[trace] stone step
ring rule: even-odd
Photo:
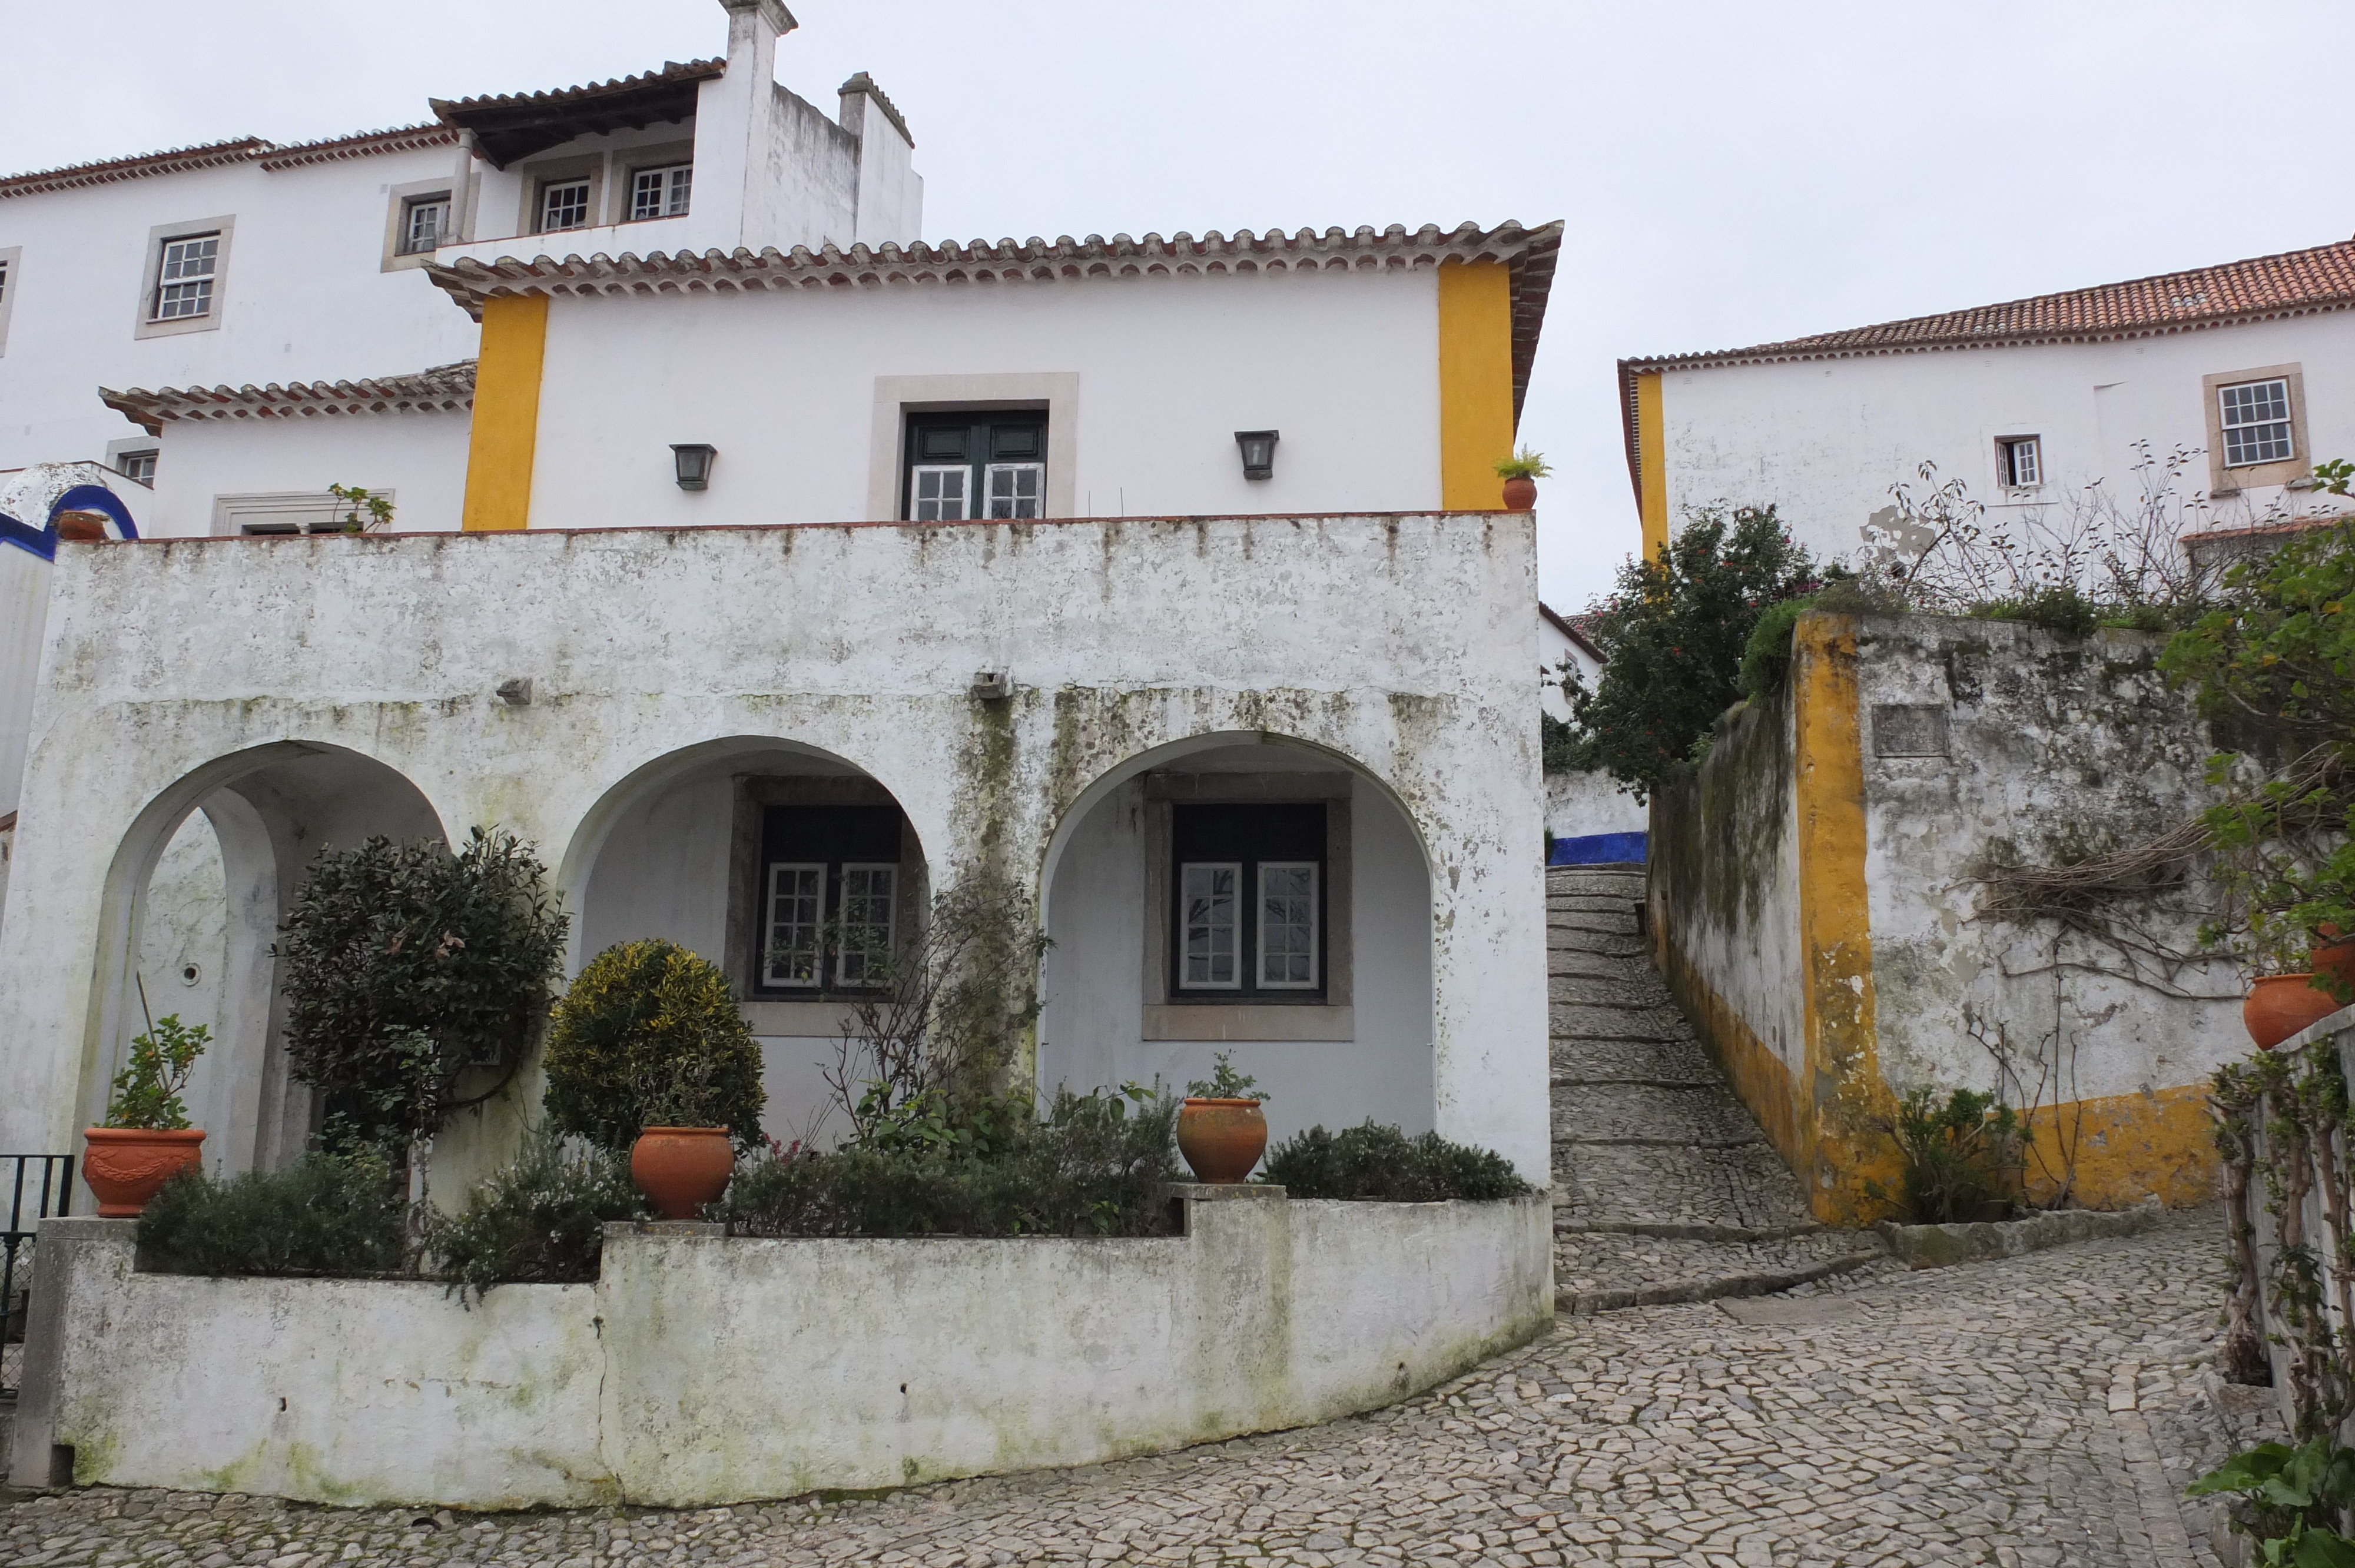
[[[1750,1246],[1692,1243],[1705,1251],[1686,1257],[1622,1256],[1580,1257],[1567,1267],[1557,1255],[1557,1311],[1563,1316],[1588,1316],[1633,1307],[1764,1296],[1888,1261],[1880,1249],[1859,1245],[1853,1233],[1835,1233],[1833,1237],[1849,1250],[1814,1255],[1784,1253],[1775,1244]]]
[[[1556,1235],[1613,1234],[1716,1243],[1744,1243],[1779,1241],[1822,1233],[1830,1227],[1815,1221],[1783,1225],[1748,1226],[1727,1224],[1593,1221],[1556,1218],[1552,1227]],[[1558,1206],[1562,1196],[1557,1187]]]
[[[1764,1137],[1746,1109],[1720,1083],[1681,1089],[1586,1083],[1564,1085],[1550,1089],[1557,1155],[1565,1144],[1724,1150],[1765,1143]]]
[[[1550,953],[1556,951],[1575,952],[1648,962],[1648,946],[1645,938],[1633,933],[1618,934],[1549,927],[1546,942]]]
[[[1550,1046],[1550,1074],[1559,1082],[1659,1081],[1722,1086],[1722,1080],[1702,1047],[1696,1042],[1644,1042],[1626,1040],[1578,1038],[1555,1040]]]
[[[1632,936],[1639,931],[1639,925],[1632,909],[1623,908],[1616,910],[1549,910],[1548,932],[1593,932]]]
[[[1576,914],[1600,913],[1632,915],[1635,907],[1644,902],[1640,896],[1624,896],[1614,895],[1568,894],[1555,893],[1548,896],[1548,916],[1557,918]]]
[[[1548,972],[1550,978],[1560,977],[1608,980],[1633,986],[1646,983],[1637,976],[1630,976],[1633,967],[1625,954],[1604,955],[1565,945],[1548,948]],[[1668,995],[1663,985],[1660,995]]]
[[[1639,1008],[1671,1008],[1675,1005],[1665,987],[1655,980],[1648,983],[1625,977],[1625,964],[1611,965],[1615,972],[1589,975],[1554,975],[1549,977],[1549,999],[1551,1003],[1604,1007]]]
[[[1722,1149],[1558,1143],[1553,1155],[1557,1179],[1570,1198],[1560,1217],[1575,1221],[1732,1225],[1752,1228],[1801,1224],[1812,1220],[1803,1188],[1769,1143],[1760,1142]]]
[[[1655,1041],[1679,1041],[1694,1039],[1694,1033],[1679,1012],[1668,1006],[1637,1007],[1556,1004],[1549,1008],[1550,1032],[1553,1038],[1627,1039]]]

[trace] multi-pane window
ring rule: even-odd
[[[542,231],[559,231],[586,227],[590,220],[591,182],[584,178],[549,183],[542,190],[540,228]]]
[[[0,260],[0,304],[5,304],[8,281],[8,263],[5,260]]]
[[[1045,514],[1046,471],[1046,416],[1043,409],[911,415],[907,431],[903,515],[912,521],[939,522],[978,518],[1032,519]]]
[[[2002,485],[2012,488],[2031,488],[2041,484],[2041,438],[2030,436],[2000,439],[1998,442],[1999,479]]]
[[[158,449],[124,450],[116,456],[116,469],[125,477],[152,485],[155,477],[158,454]]]
[[[2284,377],[2222,387],[2218,391],[2225,467],[2246,466],[2288,460],[2294,456],[2289,384]]]
[[[896,806],[814,804],[767,807],[763,815],[762,872],[758,884],[756,990],[807,996],[871,988],[887,982],[899,931],[900,816]]]
[[[681,164],[636,171],[633,180],[630,217],[638,220],[684,215],[689,210],[692,164]]]
[[[399,252],[402,255],[421,254],[434,250],[449,238],[451,198],[446,193],[409,199],[403,206]]]
[[[214,232],[164,240],[152,319],[160,322],[200,317],[209,313],[217,275],[220,234]]]
[[[1318,803],[1173,805],[1172,996],[1200,1001],[1260,994],[1263,1000],[1316,1000],[1324,992],[1326,806]]]

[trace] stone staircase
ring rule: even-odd
[[[1572,1316],[1641,1305],[1774,1293],[1881,1261],[1885,1254],[1868,1234],[1829,1229],[1811,1219],[1803,1190],[1704,1050],[1655,970],[1640,927],[1645,875],[1639,864],[1552,867],[1547,872],[1556,1269],[1559,1310]]]

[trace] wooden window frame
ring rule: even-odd
[[[2286,484],[2310,472],[2312,449],[2308,436],[2302,366],[2296,363],[2256,367],[2203,376],[2202,391],[2211,475],[2211,494],[2230,496],[2246,489]],[[2220,394],[2225,387],[2271,380],[2286,381],[2293,450],[2290,458],[2256,464],[2226,467]]]
[[[231,268],[235,217],[226,215],[157,226],[149,230],[146,257],[133,335],[141,339],[218,330],[226,317]],[[155,314],[164,280],[161,276],[165,249],[169,243],[208,236],[217,238],[212,281],[205,314],[157,319]]]

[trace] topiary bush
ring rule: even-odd
[[[741,1148],[761,1141],[761,1113],[765,1103],[761,1058],[727,978],[718,966],[667,940],[654,938],[611,947],[586,966],[554,1008],[545,1059],[545,1107],[550,1128],[613,1151],[626,1150],[646,1125],[727,1127]]]
[[[1447,1141],[1433,1131],[1411,1138],[1396,1126],[1369,1122],[1336,1133],[1317,1125],[1276,1147],[1266,1158],[1264,1181],[1285,1188],[1288,1198],[1402,1202],[1506,1199],[1533,1191],[1499,1152]]]
[[[407,1203],[385,1159],[371,1150],[346,1156],[313,1152],[282,1171],[250,1172],[220,1181],[197,1168],[173,1179],[146,1204],[137,1225],[138,1266],[150,1272],[215,1276],[325,1276],[378,1277],[400,1274],[403,1270]]]
[[[602,1226],[609,1222],[645,1219],[651,1215],[631,1179],[626,1160],[603,1149],[568,1153],[560,1139],[544,1130],[527,1139],[516,1160],[475,1186],[464,1213],[429,1219],[426,1233],[427,1251],[461,1297],[470,1289],[477,1298],[502,1282],[576,1283],[596,1280],[602,1261]]]

